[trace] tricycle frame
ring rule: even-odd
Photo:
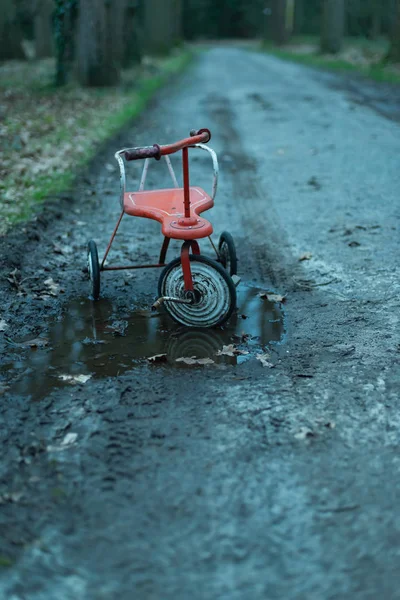
[[[110,271],[131,270],[151,268],[161,268],[166,266],[166,257],[171,237],[165,237],[161,248],[158,263],[153,264],[106,266],[105,263],[124,215],[126,214],[124,208],[124,198],[126,191],[126,176],[125,165],[122,157],[125,153],[130,151],[130,149],[123,149],[115,153],[115,157],[119,165],[120,173],[120,198],[121,212],[116,225],[114,229],[100,265],[100,271]],[[190,246],[194,254],[200,254],[199,243],[195,240],[190,240],[189,247],[186,241],[182,244],[181,255],[186,291],[193,291],[193,283],[190,268],[190,264],[188,256]],[[188,146],[182,149],[183,158],[182,162],[183,174],[184,204],[184,219],[188,224],[189,229],[193,226],[189,224],[190,218],[190,197],[189,193],[190,187],[188,152]],[[213,179],[211,197],[213,202],[217,191],[219,171],[218,159],[216,153],[212,149],[201,143],[197,143],[189,146],[193,148],[199,148],[208,152],[211,156],[213,164]],[[150,159],[146,157],[143,169],[139,189],[139,191],[143,191],[145,187]],[[165,159],[175,188],[180,188],[169,156],[165,154]],[[220,254],[217,249],[210,236],[209,237],[210,242],[216,254],[217,260],[220,261]],[[161,150],[170,148],[167,146],[160,146]]]

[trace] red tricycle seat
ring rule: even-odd
[[[124,194],[124,212],[129,215],[148,218],[159,221],[162,225],[162,234],[168,238],[188,240],[209,237],[213,232],[212,224],[198,215],[212,207],[214,203],[212,198],[202,189],[198,187],[190,187],[190,217],[197,219],[190,227],[180,222],[184,215],[184,192],[183,188],[164,189],[151,191],[129,192]]]

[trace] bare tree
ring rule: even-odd
[[[23,59],[25,57],[22,45],[22,33],[18,17],[17,6],[15,0],[1,0],[0,19],[0,60],[17,59]]]
[[[394,11],[391,31],[390,36],[391,43],[387,58],[391,62],[400,62],[400,0],[395,0],[394,5]]]
[[[183,24],[183,0],[174,0],[173,13],[173,43],[175,44],[180,42],[182,38]]]
[[[288,40],[288,34],[286,18],[287,18],[287,0],[273,0],[271,10],[272,10],[271,19],[271,36],[274,43],[278,45],[284,45]]]
[[[379,36],[381,32],[382,22],[382,9],[381,0],[370,0],[370,6],[371,24],[370,28],[369,35],[371,39],[375,39]]]
[[[344,32],[344,0],[323,0],[323,4],[321,30],[321,41],[320,45],[322,53],[337,53],[340,51],[342,44]]]
[[[39,0],[36,4],[34,23],[35,53],[37,58],[43,58],[55,55],[54,54],[54,45],[52,25],[52,16],[54,8],[52,0]]]
[[[77,45],[77,73],[78,79],[82,85],[91,86],[104,86],[117,84],[119,77],[118,50],[113,43],[115,39],[115,33],[112,29],[116,20],[113,11],[120,2],[115,0],[111,3],[107,0],[80,0]]]
[[[122,66],[126,67],[135,62],[140,62],[141,58],[141,49],[138,32],[139,27],[138,22],[138,4],[136,0],[127,0],[123,12],[123,29],[122,38],[123,42],[122,57]]]
[[[174,19],[176,8],[175,0],[145,0],[144,5],[144,37],[143,42],[146,52],[150,54],[155,54],[164,53],[169,51],[174,42],[173,38],[175,29]]]
[[[293,29],[295,34],[299,34],[302,33],[304,20],[304,0],[295,0],[294,19],[294,24]]]

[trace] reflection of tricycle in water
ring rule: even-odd
[[[193,327],[209,327],[221,325],[228,320],[236,306],[237,264],[236,252],[232,236],[226,232],[222,233],[217,248],[211,240],[212,224],[199,215],[213,206],[218,182],[218,163],[216,153],[205,144],[212,138],[208,129],[202,129],[196,132],[192,131],[190,137],[170,145],[123,149],[114,154],[120,167],[121,185],[121,213],[101,263],[99,262],[96,244],[92,239],[88,245],[88,268],[91,281],[91,296],[97,301],[100,293],[100,275],[101,271],[156,267],[163,267],[158,286],[158,299],[153,306],[154,310],[164,303],[167,312],[179,323]],[[163,241],[158,264],[131,266],[106,266],[105,262],[117,231],[124,214],[156,220],[162,224]],[[214,175],[211,197],[200,187],[191,187],[189,183],[189,165],[188,148],[198,148],[208,151],[212,158]],[[144,191],[150,158],[159,159],[164,156],[174,184],[172,189]],[[125,164],[123,158],[127,161],[145,159],[139,192],[126,192]],[[179,187],[169,156],[182,150],[183,187]],[[170,239],[182,240],[181,256],[166,265],[165,261]],[[216,254],[216,261],[200,254],[198,240],[208,237]]]

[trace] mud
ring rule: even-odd
[[[8,338],[9,353],[3,364],[2,371],[9,392],[34,400],[45,398],[53,389],[79,383],[82,379],[114,377],[148,361],[158,366],[189,369],[197,367],[180,359],[194,358],[198,359],[209,358],[214,365],[237,365],[268,352],[270,344],[280,344],[284,335],[284,319],[281,304],[271,302],[259,296],[263,291],[241,284],[237,292],[237,310],[225,327],[213,329],[194,329],[178,326],[162,309],[157,315],[145,308],[128,313],[121,312],[115,302],[105,299],[94,302],[87,297],[71,301],[63,307],[62,315],[52,323],[46,325],[46,337],[12,340]],[[233,345],[234,349],[223,349]]]

